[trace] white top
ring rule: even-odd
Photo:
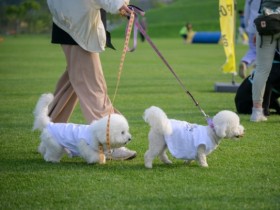
[[[93,133],[92,133],[90,128],[88,127],[91,125],[83,125],[68,123],[54,123],[50,122],[47,126],[46,128],[48,131],[56,141],[59,144],[63,147],[68,149],[71,152],[72,156],[79,156],[79,153],[77,147],[78,143],[82,140],[84,140],[87,144],[91,146],[92,145]]]
[[[101,19],[100,10],[102,8],[108,12],[113,13],[117,13],[118,11],[124,4],[130,2],[127,0],[47,0],[48,6],[51,13],[53,17],[53,22],[66,32],[84,49],[91,52],[99,52],[104,51],[106,43],[106,33]]]
[[[197,150],[198,146],[202,144],[206,146],[206,155],[210,153],[215,149],[217,145],[212,141],[208,134],[207,130],[207,126],[198,125],[189,123],[184,121],[174,120],[171,119],[170,121],[172,128],[172,133],[169,135],[165,135],[165,140],[167,145],[170,152],[175,158],[187,160],[192,160],[196,159],[197,155]]]

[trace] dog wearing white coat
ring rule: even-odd
[[[195,160],[203,167],[208,167],[206,156],[208,155],[216,149],[223,138],[236,139],[243,136],[244,132],[244,127],[240,124],[240,120],[237,114],[231,111],[224,110],[217,113],[213,118],[209,124],[205,126],[196,124],[192,124],[188,122],[171,119],[169,119],[163,110],[154,106],[152,106],[145,110],[143,118],[150,125],[150,129],[148,137],[149,141],[149,147],[144,156],[146,168],[152,168],[154,158],[158,156],[163,163],[168,164],[172,163],[169,159],[166,153],[167,147],[174,158],[183,159],[188,164]]]
[[[38,101],[34,111],[34,118],[35,116],[33,130],[39,129],[42,132],[40,137],[41,141],[38,150],[42,155],[45,161],[55,163],[60,162],[61,157],[66,153],[70,156],[79,156],[85,159],[86,162],[90,164],[95,163],[105,164],[106,160],[105,156],[100,154],[99,148],[101,145],[106,153],[107,147],[106,141],[107,139],[107,130],[109,133],[110,139],[110,149],[118,148],[128,143],[131,139],[131,135],[129,132],[129,126],[127,120],[122,115],[116,114],[110,114],[110,121],[107,116],[93,122],[89,125],[76,124],[70,123],[53,123],[48,115],[48,107],[53,99],[53,94],[43,94]],[[109,122],[109,130],[107,127],[107,122]]]

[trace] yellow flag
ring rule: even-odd
[[[220,20],[221,36],[226,56],[226,61],[224,65],[222,67],[222,71],[226,73],[232,73],[236,74],[236,69],[235,48],[235,9],[234,0],[219,0],[219,8]]]

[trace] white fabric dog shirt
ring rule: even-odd
[[[217,146],[211,139],[208,134],[207,130],[207,126],[198,125],[189,123],[184,121],[175,120],[171,119],[170,121],[172,128],[172,133],[169,135],[165,135],[164,138],[170,152],[175,158],[187,160],[192,160],[196,159],[197,153],[197,149],[200,144],[204,144],[206,147],[206,154],[208,154],[214,150]]]
[[[69,123],[54,123],[50,122],[47,126],[46,128],[48,131],[57,142],[58,143],[65,148],[66,148],[71,152],[72,156],[79,156],[79,153],[77,147],[79,141],[83,140],[89,145],[91,145],[91,142],[93,138],[92,136],[93,134],[94,133],[90,132],[89,125],[84,125]]]

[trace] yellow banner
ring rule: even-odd
[[[219,3],[220,24],[221,32],[221,37],[225,52],[226,56],[226,61],[224,65],[222,67],[222,71],[226,73],[232,73],[236,74],[236,69],[235,48],[235,9],[234,0],[220,0]]]

